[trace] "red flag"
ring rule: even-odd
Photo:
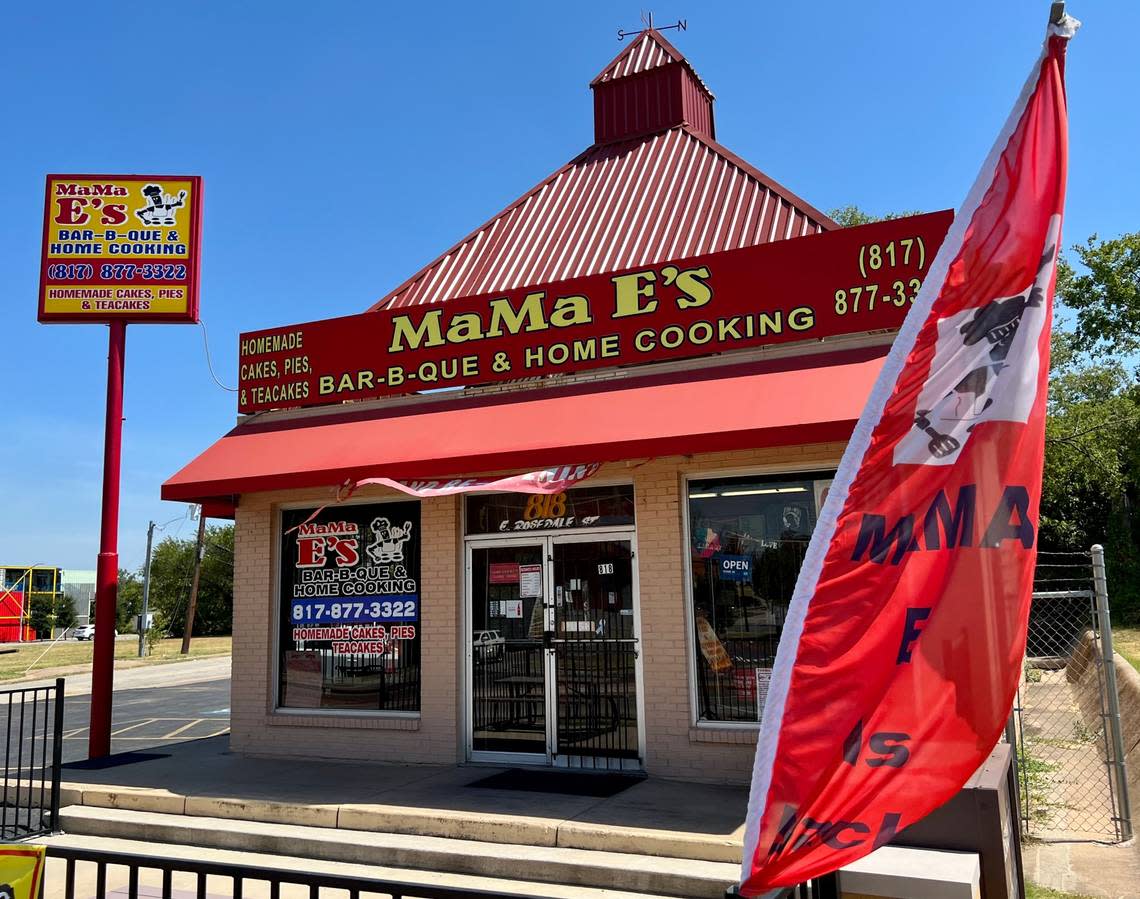
[[[748,813],[740,891],[748,897],[827,873],[869,853],[952,797],[993,750],[1010,712],[1024,650],[1034,567],[1043,452],[1052,297],[1066,178],[1067,128],[1063,78],[1064,49],[1079,23],[1067,17],[1050,29],[1040,58],[962,207],[899,334],[844,455],[805,557],[783,631],[759,737]]]

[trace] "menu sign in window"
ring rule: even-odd
[[[282,515],[281,584],[282,705],[294,706],[299,684],[291,682],[299,676],[298,653],[306,653],[309,684],[319,661],[321,687],[319,703],[305,702],[306,707],[417,710],[419,706],[420,567],[420,503],[408,502],[340,506],[319,510],[289,510]]]

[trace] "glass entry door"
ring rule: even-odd
[[[472,548],[470,558],[471,620],[472,749],[477,752],[503,752],[548,755],[547,684],[546,585],[546,540],[531,543]]]
[[[635,573],[631,539],[627,536],[575,535],[506,543],[499,541],[469,546],[471,749],[480,759],[507,753],[514,761],[611,770],[641,767],[637,696],[638,646]]]

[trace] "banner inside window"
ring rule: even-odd
[[[325,508],[315,515],[313,509],[288,510],[282,514],[279,687],[279,706],[289,708],[419,712],[421,673],[420,630],[420,509],[418,501],[344,505]]]

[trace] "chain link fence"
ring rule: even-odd
[[[1046,840],[1089,840],[1119,842],[1130,836],[1119,749],[1119,718],[1110,656],[1104,650],[1110,643],[1106,596],[1098,609],[1097,586],[1093,553],[1040,553],[1036,574],[1023,673],[1011,724],[1011,738],[1016,740],[1023,831],[1026,836]]]

